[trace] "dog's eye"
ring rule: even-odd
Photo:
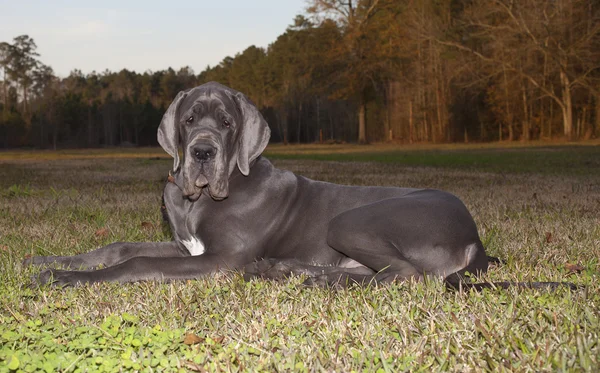
[[[229,128],[231,124],[230,123],[229,121],[225,119],[224,121],[223,119],[223,126],[227,127],[228,128]]]
[[[194,120],[194,116],[190,116],[190,117],[186,119],[186,123],[188,124],[192,124]]]

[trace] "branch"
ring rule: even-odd
[[[527,34],[534,42],[536,45],[540,45],[536,37],[535,36],[527,26],[525,22],[522,18],[522,16],[520,13],[518,19],[517,17],[512,11],[512,9],[505,4],[500,0],[496,0],[495,2],[499,5],[506,10],[507,14],[511,17],[516,24],[516,25],[523,29]]]
[[[379,2],[379,0],[374,0],[371,5],[366,12],[364,20],[366,20],[370,19],[373,15],[377,13],[376,10],[374,13],[374,11],[377,6]]]
[[[503,61],[491,58],[486,56],[481,53],[463,45],[455,42],[451,42],[440,40],[436,38],[429,38],[429,40],[432,40],[442,45],[449,46],[456,48],[460,50],[468,52],[476,56],[482,60],[490,63],[502,65],[504,69],[505,68],[520,75],[521,77],[526,79],[532,83],[532,84],[550,97],[554,99],[561,108],[564,108],[564,104],[558,96],[554,93],[538,82],[535,78],[519,69]]]
[[[570,86],[574,86],[578,85],[587,89],[591,91],[596,97],[600,97],[600,90],[599,90],[595,87],[594,86],[589,84],[584,78],[590,73],[595,70],[600,68],[600,67],[593,67],[595,68],[591,68],[583,75],[585,76],[579,77],[571,82]]]

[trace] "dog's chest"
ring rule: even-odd
[[[206,250],[205,246],[201,239],[195,236],[190,234],[190,238],[188,239],[179,239],[179,242],[185,246],[185,247],[189,252],[191,256],[198,256],[203,254]]]
[[[197,219],[194,219],[195,216],[191,214],[184,215],[183,223],[177,230],[178,235],[177,239],[187,250],[191,256],[198,256],[204,254],[206,251],[206,245],[197,227],[198,223]]]
[[[206,253],[206,242],[199,233],[197,228],[199,215],[192,213],[192,206],[190,201],[183,199],[179,190],[172,184],[168,184],[165,190],[164,201],[164,214],[170,225],[174,240],[177,242],[181,250],[186,251],[192,256],[198,256]]]

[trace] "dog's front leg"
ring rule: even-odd
[[[243,268],[244,262],[233,258],[212,254],[206,254],[201,256],[189,257],[172,257],[168,258],[136,257],[114,266],[98,270],[84,271],[69,271],[50,269],[43,270],[38,279],[39,284],[51,284],[57,286],[74,286],[82,284],[100,282],[121,282],[149,281],[156,280],[160,281],[171,280],[194,279],[225,270],[233,270]]]
[[[124,242],[116,242],[87,253],[71,256],[35,256],[24,260],[23,265],[44,265],[55,264],[74,269],[85,268],[94,268],[101,265],[109,267],[119,264],[138,256],[151,257],[170,257],[185,256],[184,252],[180,251],[175,241],[169,242],[140,242],[136,243]]]

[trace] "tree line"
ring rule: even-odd
[[[0,148],[24,146],[43,148],[156,144],[156,129],[166,108],[179,91],[210,81],[217,81],[248,94],[271,125],[273,142],[354,142],[387,141],[406,142],[509,141],[559,138],[573,140],[600,137],[600,0],[310,0],[305,14],[296,16],[291,26],[266,48],[251,46],[233,57],[225,57],[220,63],[197,74],[189,67],[142,73],[127,70],[86,74],[74,69],[67,78],[57,78],[51,68],[42,63],[33,39],[25,34],[0,44],[0,70],[2,74],[0,108]]]

